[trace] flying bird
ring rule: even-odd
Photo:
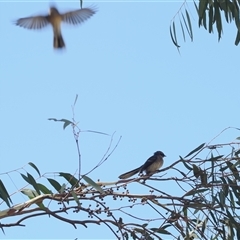
[[[148,158],[144,164],[137,168],[125,173],[120,175],[119,178],[122,179],[126,179],[136,174],[137,173],[142,173],[144,170],[146,173],[146,175],[150,176],[154,174],[160,168],[161,168],[164,162],[163,159],[165,156],[165,154],[161,151],[156,151],[152,156]]]
[[[64,22],[75,25],[83,23],[85,21],[95,14],[97,10],[96,9],[95,7],[90,8],[82,8],[77,10],[65,12],[66,13],[59,13],[59,12],[56,7],[50,7],[49,14],[44,16],[43,15],[27,17],[25,18],[21,18],[16,21],[15,24],[21,27],[29,29],[40,29],[45,27],[49,24],[51,24],[53,29],[54,36],[53,43],[54,48],[60,49],[65,47],[65,45],[61,32],[61,23]]]

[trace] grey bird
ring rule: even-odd
[[[156,151],[151,157],[147,159],[145,163],[141,166],[137,168],[125,173],[120,175],[119,178],[121,179],[125,179],[129,178],[134,175],[138,173],[143,173],[141,172],[145,171],[146,175],[150,176],[154,174],[157,170],[161,168],[164,162],[163,158],[166,157],[164,153],[161,151]]]
[[[48,15],[42,16],[42,15],[23,18],[18,19],[15,23],[16,25],[29,29],[40,29],[47,26],[49,24],[53,25],[52,26],[54,35],[53,46],[58,49],[63,47],[64,49],[65,45],[61,32],[61,23],[64,22],[75,25],[80,24],[87,20],[89,18],[97,12],[95,11],[97,11],[95,7],[89,8],[83,8],[76,10],[67,12],[60,14],[56,7],[51,7]]]

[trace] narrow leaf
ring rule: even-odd
[[[25,195],[29,197],[29,199],[32,199],[38,196],[39,196],[37,192],[35,190],[29,189],[22,189],[21,192]],[[41,209],[45,209],[45,207],[43,203],[39,201],[34,204],[38,205]]]
[[[39,183],[37,183],[38,187],[39,190],[44,194],[52,194],[52,191],[50,190],[45,186]]]
[[[171,28],[171,25],[170,27],[170,34],[172,41],[177,48],[179,48],[180,47],[174,39],[173,36]]]
[[[185,194],[183,195],[185,196],[189,196],[197,194],[195,193],[200,193],[204,192],[208,190],[207,188],[203,189],[193,189],[188,192]]]
[[[173,32],[175,41],[177,42],[176,31],[175,26],[175,22],[173,20]]]
[[[39,175],[40,176],[41,176],[40,172],[34,163],[30,162],[28,164],[36,170]]]
[[[182,17],[184,21],[185,26],[190,37],[191,37],[191,34],[186,21],[184,15],[182,13]]]
[[[63,183],[60,190],[60,194],[64,193],[66,189],[66,185],[67,184]]]
[[[71,193],[74,199],[79,207],[81,206],[79,199],[74,191],[71,192]]]
[[[215,157],[214,158],[212,154],[211,157],[211,158],[206,160],[206,161],[217,162],[218,160],[221,161],[221,158],[225,155],[220,155]]]
[[[205,22],[207,22],[206,18],[207,20],[206,16],[206,12],[204,12],[202,20],[204,28],[207,30],[207,23]]]
[[[214,1],[214,6],[215,12],[214,19],[216,22],[217,29],[218,33],[218,41],[220,40],[222,31],[222,25],[220,12],[219,7],[219,5],[217,1]]]
[[[170,235],[172,234],[168,231],[162,228],[150,228],[150,230],[151,230],[158,233],[163,234]]]
[[[53,179],[47,178],[47,179],[50,183],[55,189],[57,192],[60,192],[61,188],[61,186],[57,181]]]
[[[190,153],[185,156],[185,158],[189,157],[189,156],[198,151],[202,149],[205,145],[205,143],[202,144],[195,149],[190,152]]]
[[[190,31],[190,35],[192,42],[193,40],[193,36],[191,22],[190,17],[187,10],[186,11],[185,9],[186,13],[188,24]]]
[[[212,218],[216,225],[217,223],[218,225],[218,222],[215,217],[213,213],[211,212],[213,211],[209,211],[210,214]]]
[[[205,13],[207,8],[208,2],[207,0],[206,1],[204,0],[200,1],[199,2],[199,6],[198,10],[199,16],[199,27],[201,24],[201,22]]]
[[[100,186],[96,184],[93,180],[88,177],[84,175],[84,176],[81,177],[89,184],[101,193],[104,194],[104,192]]]
[[[89,130],[85,130],[81,132],[89,132],[99,134],[105,135],[109,136],[109,134],[97,131]]]
[[[184,159],[180,156],[179,156],[181,160],[184,165],[188,170],[192,171],[193,168],[189,165],[188,165]]]
[[[72,187],[76,187],[80,185],[78,185],[79,182],[74,176],[68,173],[66,173],[60,172],[59,175],[63,177],[70,183]]]
[[[74,102],[74,106],[76,103],[78,98],[78,94],[76,94],[75,101]]]
[[[29,199],[32,199],[40,195],[34,190],[30,189],[22,189],[21,192],[25,195],[29,197]]]
[[[199,10],[197,5],[195,1],[194,0],[194,5],[198,15],[199,15]]]
[[[213,21],[213,8],[214,7],[210,6],[209,13],[209,24],[208,29],[209,33],[212,33],[213,29],[212,31]]]
[[[180,23],[182,31],[184,42],[186,41],[185,37],[185,33],[183,27],[181,20],[180,19]]]
[[[59,122],[64,122],[63,129],[65,129],[68,125],[73,124],[74,124],[74,123],[66,119],[61,119],[59,120],[55,118],[50,118],[47,120],[51,120]]]
[[[240,41],[240,31],[238,31],[236,36],[235,43],[236,47],[239,43]],[[239,139],[238,138],[238,140],[239,140]]]
[[[29,180],[24,174],[20,174],[25,181],[30,184],[31,184]]]
[[[11,207],[10,205],[10,201],[12,204],[12,201],[3,183],[1,179],[0,180],[0,198],[2,198],[9,208]]]
[[[27,173],[27,176],[29,180],[29,183],[32,185],[39,195],[41,194],[39,189],[37,183],[31,174]]]

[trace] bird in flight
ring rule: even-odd
[[[21,18],[16,21],[15,24],[21,27],[29,29],[40,29],[45,27],[49,24],[51,24],[53,29],[54,38],[53,40],[53,44],[54,48],[59,49],[64,48],[65,44],[61,33],[61,23],[64,22],[75,25],[83,23],[85,21],[95,14],[97,10],[96,9],[95,7],[83,8],[77,10],[65,12],[66,13],[59,13],[59,12],[56,7],[51,6],[53,7],[50,7],[49,14],[44,16],[43,15],[27,17],[25,18]]]

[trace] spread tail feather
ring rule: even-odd
[[[65,44],[63,38],[61,34],[57,35],[58,36],[54,35],[54,48],[60,48],[58,49],[63,48],[65,47]]]

